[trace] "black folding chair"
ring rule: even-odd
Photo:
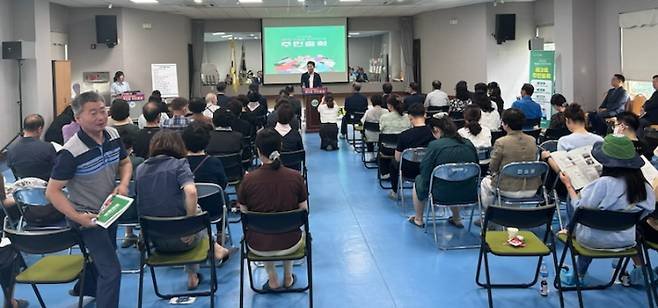
[[[445,106],[439,106],[441,107],[433,106],[428,106],[426,112],[426,118],[432,118],[435,114],[443,112],[448,113],[449,111],[449,106],[447,105]]]
[[[559,268],[563,268],[566,256],[568,250],[570,254],[576,285],[575,287],[563,287],[560,278],[560,271],[556,271],[555,286],[558,290],[567,291],[577,290],[579,306],[583,308],[582,290],[601,290],[612,286],[620,273],[623,266],[627,263],[630,258],[635,257],[644,258],[643,250],[641,241],[637,241],[634,247],[621,250],[594,250],[586,247],[579,243],[577,238],[574,237],[577,225],[581,225],[596,230],[613,232],[617,232],[635,228],[640,221],[642,216],[642,211],[632,212],[604,211],[596,209],[578,208],[569,224],[567,235],[563,233],[558,234],[558,239],[565,244],[559,263]],[[583,256],[595,259],[608,258],[620,258],[610,281],[605,284],[590,286],[582,286],[578,276],[578,268],[576,260],[576,256]],[[645,264],[642,268],[648,298],[650,307],[654,307],[651,288],[649,282],[649,275],[647,271],[651,271]]]
[[[505,130],[501,130],[499,131],[492,131],[491,133],[492,141],[492,145],[495,144],[496,140],[505,136],[506,136],[506,132]]]
[[[480,168],[481,174],[480,176],[483,177],[487,175],[489,170],[489,166],[491,157],[492,147],[480,147],[475,149],[477,150],[477,151]]]
[[[379,123],[377,122],[369,122],[367,121],[363,123],[363,128],[362,137],[364,145],[363,151],[361,151],[362,157],[362,161],[365,168],[370,169],[376,169],[378,165],[375,165],[373,161],[366,161],[366,155],[368,147],[371,146],[375,149],[375,146],[378,142],[378,140],[369,140],[367,137],[366,132],[378,133],[380,132]]]
[[[223,246],[226,242],[226,235],[228,235],[228,240],[232,247],[233,243],[230,228],[227,223],[227,209],[224,191],[221,186],[213,183],[194,183],[197,190],[198,198],[198,203],[202,210],[208,213],[210,223],[215,225],[217,242]]]
[[[254,140],[251,136],[243,136],[241,141],[243,150],[242,151],[242,162],[244,170],[249,170],[254,165],[254,161],[256,158],[256,154]]]
[[[68,254],[64,255],[49,255],[43,256],[32,265],[26,265],[21,255],[22,269],[16,277],[16,283],[25,284],[30,284],[41,306],[45,308],[46,306],[36,284],[60,284],[69,283],[79,278],[80,291],[84,289],[85,265],[90,262],[84,244],[75,230],[67,228],[52,230],[29,231],[12,229],[5,221],[5,232],[15,249],[22,253],[41,255],[50,254],[67,250],[77,245],[80,247],[81,255]],[[78,297],[78,307],[83,307],[83,291]]]
[[[303,148],[302,150],[287,152],[281,152],[280,157],[282,164],[287,167],[299,171],[303,178],[306,186],[307,194],[308,190],[307,167],[305,157],[305,151]]]
[[[249,281],[251,289],[255,292],[260,294],[267,293],[278,293],[301,292],[309,291],[309,307],[313,307],[312,251],[311,246],[312,238],[309,230],[308,213],[304,208],[292,211],[271,213],[245,212],[242,213],[242,222],[243,234],[250,232],[257,232],[261,234],[268,234],[272,235],[290,232],[298,230],[303,226],[303,245],[296,251],[288,255],[281,256],[267,257],[260,256],[252,252],[243,235],[241,242],[240,293],[240,307],[243,307],[244,297],[244,272],[246,263],[249,276]],[[300,260],[306,258],[308,281],[306,286],[293,288],[274,290],[270,291],[256,288],[254,284],[251,262],[284,261]]]
[[[534,137],[536,143],[539,142],[539,139],[542,131],[541,128],[537,128],[535,129],[527,129],[529,130],[524,129],[523,132],[524,133],[527,135]]]
[[[487,289],[488,301],[488,307],[493,308],[492,288],[528,288],[534,286],[538,280],[543,257],[552,255],[555,268],[559,272],[556,251],[555,239],[552,234],[551,224],[555,209],[553,205],[530,208],[501,207],[492,205],[486,208],[483,226],[487,226],[489,223],[522,229],[527,229],[545,226],[546,230],[542,239],[530,231],[519,231],[519,235],[524,237],[525,247],[513,247],[507,243],[508,235],[507,231],[492,231],[482,228],[481,244],[476,275],[476,285]],[[495,284],[491,283],[488,254],[504,257],[539,257],[532,282],[526,283],[512,284],[508,283],[502,284]],[[483,260],[486,282],[480,282],[481,269]],[[564,307],[562,295],[559,289],[560,307]]]
[[[150,269],[154,290],[157,296],[163,299],[170,299],[174,297],[189,296],[210,296],[210,307],[214,307],[214,299],[217,288],[216,265],[210,220],[206,211],[193,216],[173,217],[158,217],[140,216],[140,223],[144,240],[144,246],[140,255],[140,264],[138,302],[138,307],[142,308],[144,269],[147,265]],[[169,267],[204,263],[208,260],[210,261],[210,287],[208,291],[197,291],[174,294],[164,294],[159,290],[155,271],[155,267]],[[177,253],[161,253],[154,249],[152,241],[159,238],[171,239],[191,236],[205,229],[208,237],[200,240],[197,246],[188,251]]]
[[[384,186],[381,171],[381,167],[383,163],[387,163],[395,159],[395,152],[397,145],[399,134],[386,134],[380,133],[379,137],[378,148],[377,161],[378,169],[377,176],[380,187],[384,189],[391,189],[393,186]]]
[[[244,175],[244,169],[242,163],[242,151],[239,152],[226,154],[212,155],[215,157],[219,158],[222,162],[224,169],[226,175],[228,180],[228,185],[233,186],[235,190],[234,192],[225,192],[228,196],[237,194],[237,189]]]
[[[364,146],[362,138],[356,138],[356,131],[363,132],[363,125],[361,124],[361,120],[366,112],[354,112],[349,115],[347,119],[348,123],[352,128],[351,139],[348,138],[348,142],[350,142],[356,152],[362,151]]]

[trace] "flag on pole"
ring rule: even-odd
[[[237,93],[238,91],[239,86],[240,82],[237,74],[236,61],[236,57],[235,42],[232,38],[230,41],[231,55],[231,64],[230,73],[232,80],[232,84],[234,92]]]
[[[240,75],[241,77],[246,78],[247,74],[246,60],[245,51],[245,46],[244,41],[241,46],[241,56]]]

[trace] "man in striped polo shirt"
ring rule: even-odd
[[[95,219],[106,197],[111,194],[127,195],[129,182],[132,174],[132,166],[116,130],[106,126],[108,118],[104,99],[95,92],[86,92],[77,96],[71,104],[75,118],[81,129],[63,147],[59,153],[45,194],[55,207],[66,216],[71,226],[80,230],[81,237],[93,260],[93,266],[86,271],[84,290],[75,290],[71,293],[83,292],[86,296],[96,297],[97,307],[118,307],[121,275],[120,264],[116,254],[116,224],[106,229],[95,225]],[[67,198],[62,190],[66,186],[70,197]],[[119,174],[120,184],[116,185],[117,174]]]

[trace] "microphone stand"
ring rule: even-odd
[[[18,109],[19,130],[17,134],[11,139],[11,141],[0,150],[0,153],[4,152],[15,140],[22,136],[23,130],[23,106],[22,83],[22,77],[23,59],[17,59],[18,73],[18,85],[19,99],[17,102],[19,108]]]

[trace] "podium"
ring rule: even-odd
[[[306,132],[318,132],[320,129],[320,116],[317,108],[323,97],[329,91],[325,86],[320,88],[302,88],[302,94],[304,98],[305,106]],[[317,100],[318,104],[313,104],[313,100]]]
[[[130,109],[130,119],[137,120],[142,113],[142,108],[145,103],[145,94],[140,91],[129,91],[127,92],[120,93],[118,98],[122,99],[128,102]]]

